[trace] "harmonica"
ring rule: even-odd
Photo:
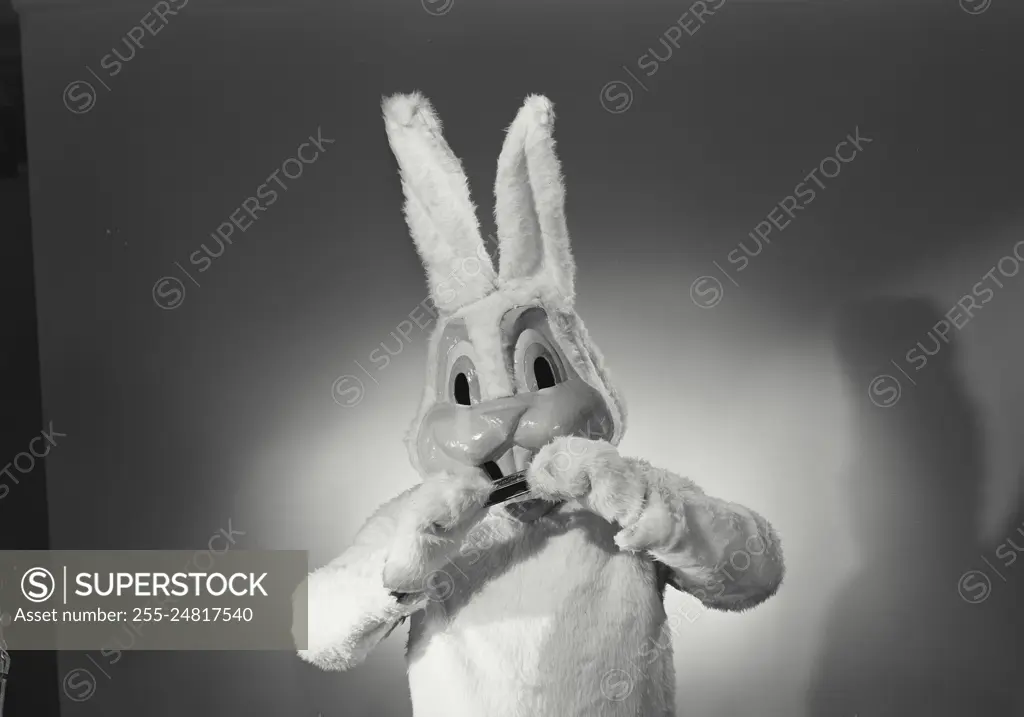
[[[487,503],[487,506],[497,505],[528,492],[529,486],[526,480],[527,469],[524,469],[498,479],[494,483],[494,488]]]

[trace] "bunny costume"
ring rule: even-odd
[[[308,624],[308,641],[299,656],[327,670],[354,668],[400,621],[411,621],[407,653],[411,695],[415,717],[646,717],[674,715],[674,679],[670,624],[662,603],[666,585],[690,593],[707,607],[737,611],[756,606],[777,591],[784,573],[779,541],[766,519],[741,506],[708,496],[690,480],[617,453],[627,413],[598,352],[574,309],[574,267],[564,213],[564,185],[554,146],[552,105],[545,97],[529,96],[508,130],[498,163],[495,191],[500,265],[496,271],[485,249],[461,164],[441,136],[441,125],[430,103],[417,92],[384,100],[385,127],[400,168],[408,226],[425,267],[439,321],[431,337],[424,398],[407,440],[411,462],[424,481],[378,509],[339,558],[313,573],[296,594],[296,608]],[[530,493],[503,505],[485,506],[495,479],[525,469]]]

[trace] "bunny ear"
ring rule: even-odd
[[[477,219],[462,166],[442,136],[441,123],[428,99],[417,93],[397,94],[383,100],[382,108],[390,145],[399,165],[405,202],[405,215],[412,237],[425,267],[432,299],[440,311],[449,313],[490,293],[495,288],[495,272],[482,240]]]
[[[499,159],[495,186],[496,208],[495,212],[500,252],[499,285],[532,278],[542,290],[553,291],[570,305],[573,299],[575,268],[569,245],[569,237],[564,212],[565,194],[560,163],[556,155],[553,135],[554,113],[552,103],[542,95],[531,95],[527,99],[508,130]]]

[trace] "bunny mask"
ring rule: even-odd
[[[495,193],[500,264],[497,273],[485,248],[462,166],[441,134],[441,124],[429,101],[418,93],[390,97],[382,104],[387,134],[400,169],[408,226],[427,273],[431,297],[438,309],[438,321],[430,339],[426,385],[421,406],[406,440],[412,464],[424,478],[442,471],[482,467],[493,480],[526,468],[537,451],[559,436],[579,435],[618,443],[625,428],[625,409],[583,324],[573,309],[575,271],[564,213],[564,185],[552,135],[554,115],[550,101],[537,95],[528,98],[509,128],[499,157]],[[543,515],[554,504],[533,500],[507,507],[511,515],[527,521]]]

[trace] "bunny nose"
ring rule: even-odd
[[[448,457],[463,464],[476,466],[501,454],[510,448],[521,418],[529,407],[529,403],[516,395],[471,406],[439,406],[436,414],[430,417],[434,428],[430,432],[437,448]]]

